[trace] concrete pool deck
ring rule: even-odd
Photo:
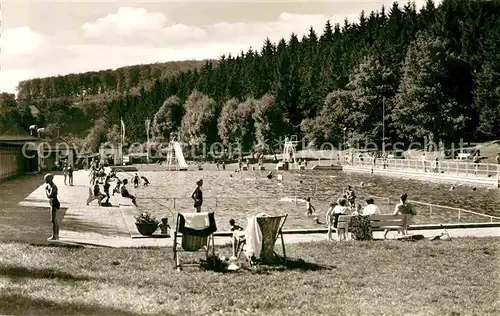
[[[89,192],[89,184],[88,171],[75,171],[74,176],[74,186],[68,186],[64,184],[63,175],[56,175],[53,180],[59,189],[59,197],[62,209],[59,213],[60,219],[60,240],[50,242],[51,244],[76,245],[119,248],[124,247],[171,247],[173,243],[173,238],[166,238],[144,237],[137,233],[134,223],[135,208],[123,205],[119,206],[119,198],[111,197],[112,207],[102,207],[97,205],[97,201],[93,201],[87,207],[86,202]],[[451,237],[500,237],[500,223],[495,227],[491,226],[471,228],[448,228],[447,230]],[[294,230],[285,231],[284,239],[286,243],[296,243],[322,241],[326,240],[326,228],[305,233]],[[46,184],[42,184],[22,201],[18,204],[25,207],[47,208],[47,216],[49,216],[49,207],[44,188]],[[440,235],[444,229],[423,229],[426,227],[416,227],[410,230],[412,234],[419,234],[429,237]],[[217,232],[214,242],[218,245],[230,244],[231,240],[225,232]],[[383,232],[374,232],[374,237],[378,239],[383,237]],[[397,236],[397,232],[390,232],[388,236],[391,240]],[[483,224],[475,224],[480,227]]]

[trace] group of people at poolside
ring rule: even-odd
[[[116,180],[116,185],[111,194],[119,193],[123,197],[131,199],[134,205],[137,206],[136,198],[134,195],[130,194],[127,188],[128,180],[126,179],[120,180],[117,176],[115,171],[113,170],[108,174],[104,173],[104,168],[97,168],[98,164],[93,164],[89,173],[90,183],[94,187],[89,189],[89,196],[87,200],[87,206],[93,201],[97,199],[100,206],[113,206],[109,203],[110,195],[110,183],[112,180]],[[61,205],[58,199],[58,186],[53,182],[54,174],[45,174],[44,181],[47,185],[45,190],[51,209],[52,235],[48,240],[59,240],[59,225],[57,217],[57,210],[60,210]],[[67,173],[63,172],[65,185],[67,185],[67,181],[69,178],[69,185],[73,187],[73,175],[71,165],[67,165],[62,168],[68,168],[65,170],[71,170]],[[144,177],[139,177],[137,173],[131,180],[135,187],[138,187],[141,178],[145,187],[150,184],[149,180]],[[202,201],[201,190],[198,194],[198,199]],[[104,193],[101,192],[100,185],[102,184]],[[201,208],[201,202],[199,206]]]

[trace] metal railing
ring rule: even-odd
[[[455,211],[458,213],[458,221],[460,221],[463,213],[470,214],[478,216],[485,217],[489,218],[490,222],[494,222],[494,220],[500,221],[500,217],[476,212],[468,210],[462,208],[458,208],[428,203],[410,200],[409,202],[415,205],[417,205],[424,206],[429,208],[429,214],[433,215],[433,212],[437,209],[441,209]]]
[[[490,178],[500,180],[500,165],[489,163],[476,163],[453,160],[432,161],[428,160],[412,159],[387,159],[377,158],[374,163],[370,157],[363,158],[356,157],[351,161],[343,160],[341,164],[370,169],[382,169],[406,171],[423,172],[461,176],[472,176]]]

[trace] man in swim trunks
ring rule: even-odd
[[[68,178],[69,182],[69,186],[73,186],[73,168],[71,164],[70,163],[67,167]]]
[[[194,207],[196,210],[196,212],[201,212],[201,207],[203,203],[203,196],[201,188],[203,184],[203,179],[199,179],[196,183],[196,187],[193,192],[191,196],[194,202]]]
[[[135,186],[136,188],[139,184],[139,177],[137,173],[136,173],[133,179],[134,188]]]
[[[60,209],[60,203],[58,199],[58,187],[54,184],[53,180],[54,176],[50,173],[45,175],[44,180],[47,185],[45,189],[46,195],[49,200],[49,202],[51,209],[52,234],[52,236],[47,240],[59,240],[59,225],[57,217],[57,210]]]
[[[352,207],[356,206],[355,205],[355,202],[356,196],[350,185],[349,184],[345,192],[346,197],[347,201],[350,205]]]

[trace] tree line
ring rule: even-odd
[[[167,141],[175,136],[193,146],[206,142],[241,143],[244,150],[266,151],[278,136],[294,134],[316,140],[316,145],[327,140],[335,144],[342,143],[344,130],[350,143],[363,145],[368,142],[381,143],[383,133],[388,141],[418,141],[430,136],[447,144],[461,138],[472,141],[500,138],[500,13],[500,1],[475,1],[445,0],[437,7],[429,0],[419,12],[411,1],[403,6],[397,4],[369,13],[361,12],[358,23],[331,24],[328,20],[320,36],[312,27],[301,39],[295,34],[276,43],[266,39],[261,50],[250,49],[236,56],[224,55],[217,61],[208,61],[170,76],[157,76],[152,70],[137,79],[125,78],[127,89],[120,89],[116,82],[107,84],[103,73],[98,88],[89,88],[89,80],[95,73],[73,75],[73,81],[49,78],[31,80],[20,84],[17,108],[36,105],[42,113],[38,121],[81,139],[89,149],[95,149],[103,141],[118,141],[120,129],[120,118],[125,119],[127,142],[142,142],[146,140],[145,119],[151,119],[154,141]],[[51,84],[56,88],[40,88]]]

